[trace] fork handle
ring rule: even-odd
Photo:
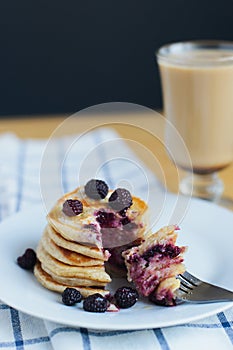
[[[192,293],[191,292],[190,299],[188,295],[186,301],[202,303],[222,302],[223,301],[233,301],[233,292],[217,286],[203,282],[198,287],[198,293]]]
[[[204,284],[200,285],[200,289],[202,289],[202,292],[205,293],[208,298],[210,302],[225,301],[233,301],[233,292],[225,289],[224,288],[220,288],[214,285],[210,285],[203,283]]]

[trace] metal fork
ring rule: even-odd
[[[233,301],[233,292],[212,284],[205,282],[201,280],[189,273],[189,272],[185,271],[184,273],[177,276],[180,281],[180,287],[174,292],[179,300],[196,303],[206,303],[226,301]]]

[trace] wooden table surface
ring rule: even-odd
[[[93,128],[101,126],[113,127],[129,144],[144,162],[171,191],[176,192],[178,188],[179,177],[184,176],[183,171],[177,168],[168,157],[163,142],[164,118],[155,112],[147,113],[138,113],[104,114],[106,115],[92,113],[88,115],[88,113],[73,115],[54,115],[32,116],[4,118],[0,119],[0,132],[12,132],[22,138],[47,138],[53,135],[58,136],[66,134],[79,133],[85,132]],[[224,197],[228,200],[233,203],[233,164],[219,174],[225,185]],[[233,210],[233,204],[229,207]]]

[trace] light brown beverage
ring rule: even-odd
[[[171,121],[182,137],[187,147],[190,154],[193,166],[193,172],[201,174],[207,174],[222,169],[231,163],[233,159],[233,51],[220,49],[199,49],[195,48],[179,53],[179,50],[168,55],[166,59],[158,58],[161,77],[165,115]],[[178,151],[175,138],[172,135],[171,129],[167,129],[166,142],[168,148],[175,154],[175,158],[178,165],[186,169],[190,166]]]

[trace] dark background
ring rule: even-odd
[[[72,0],[68,1],[54,0],[1,0],[0,9],[0,115],[51,113],[72,113],[89,106],[96,104],[115,101],[136,103],[156,109],[161,107],[160,82],[154,53],[157,48],[168,42],[192,39],[218,39],[233,40],[233,0],[143,0],[112,1],[108,0]]]

